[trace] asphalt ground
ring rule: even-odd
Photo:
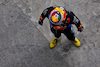
[[[59,1],[53,0],[0,0],[0,67],[100,67],[100,24],[100,1],[98,0],[69,0],[61,0],[63,1],[57,0]],[[81,44],[81,47],[77,47],[62,34],[62,35],[61,39],[57,45],[54,49],[50,49],[49,46],[50,41],[54,38],[53,34],[50,32],[49,27],[48,19],[45,19],[44,21],[44,25],[42,26],[41,27],[38,23],[39,16],[46,7],[52,6],[53,5],[57,5],[64,6],[66,9],[71,10],[78,16],[82,23],[84,27],[84,31],[80,33],[80,32],[77,31],[76,27],[74,27],[76,35],[76,37],[80,40]]]

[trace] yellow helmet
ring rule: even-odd
[[[50,19],[52,22],[53,23],[61,22],[65,20],[66,18],[66,12],[64,8],[62,7],[55,7],[57,8],[53,8],[55,9],[51,11],[50,15]]]
[[[60,22],[61,17],[61,13],[60,15],[59,11],[55,11],[55,13],[54,11],[51,18],[54,23],[58,22],[59,20]]]

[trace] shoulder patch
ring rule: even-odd
[[[48,9],[45,9],[43,12],[44,16],[45,14],[46,16]]]

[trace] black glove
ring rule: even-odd
[[[83,29],[83,25],[82,28],[78,29],[78,31],[82,32],[84,28]]]
[[[41,25],[43,25],[43,20],[39,20],[38,23]]]

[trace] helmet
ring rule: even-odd
[[[51,20],[55,23],[60,21],[61,17],[61,15],[59,11],[56,11],[52,13]]]
[[[49,17],[50,21],[50,23],[54,24],[58,24],[66,19],[66,12],[64,8],[62,7],[58,7],[54,8],[51,12]]]

